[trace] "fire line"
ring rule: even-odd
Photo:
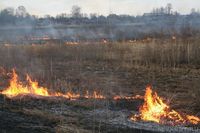
[[[143,96],[138,95],[134,96],[120,96],[118,95],[113,97],[113,100],[119,100],[123,99],[128,100],[140,99],[144,99],[144,104],[140,107],[139,111],[139,115],[134,115],[129,118],[133,121],[141,120],[146,121],[150,121],[162,124],[168,123],[172,123],[173,125],[190,123],[188,124],[199,124],[200,122],[200,118],[192,115],[182,114],[184,113],[179,113],[176,111],[170,108],[170,106],[165,103],[164,102],[162,98],[158,96],[156,92],[153,93],[151,86],[147,86],[146,89],[145,95]],[[89,99],[106,99],[106,97],[105,96],[100,94],[95,91],[91,94],[87,91],[86,94],[82,95],[71,92],[64,93],[56,92],[49,92],[47,88],[39,86],[38,82],[37,81],[33,81],[27,73],[26,77],[27,85],[25,85],[21,82],[19,81],[18,76],[15,70],[13,69],[12,73],[12,77],[10,81],[9,86],[1,91],[0,94],[2,94],[10,98],[13,98],[19,96],[29,95],[33,96],[54,97],[62,97],[67,99],[74,100],[82,98]]]
[[[140,107],[139,111],[139,115],[132,115],[130,119],[134,121],[141,120],[146,121],[150,121],[162,124],[167,124],[167,123],[175,125],[186,124],[199,124],[200,122],[200,118],[192,115],[185,115],[174,110],[170,108],[170,106],[163,102],[162,98],[158,96],[156,92],[154,94],[152,91],[151,86],[147,86],[144,98],[144,104]]]
[[[9,87],[1,91],[0,94],[6,95],[7,97],[11,98],[19,96],[28,95],[38,96],[49,97],[62,97],[68,99],[76,99],[81,98],[81,96],[80,94],[76,94],[72,92],[68,92],[64,94],[59,92],[50,93],[47,88],[39,86],[38,82],[32,80],[28,74],[26,80],[28,84],[26,85],[25,85],[21,82],[18,80],[18,76],[15,70],[13,69],[12,73],[12,77],[9,84]],[[93,94],[89,94],[88,91],[83,97],[87,99],[105,99],[105,96],[104,96],[100,94],[95,91],[94,90]]]

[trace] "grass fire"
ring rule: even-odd
[[[117,133],[200,133],[200,35],[200,2],[196,0],[191,1],[187,0],[164,0],[160,1],[152,0],[146,0],[145,2],[141,0],[94,0],[26,0],[0,0],[0,122],[0,133]]]
[[[133,121],[140,119],[144,121],[149,121],[156,122],[162,124],[172,124],[172,125],[189,123],[190,124],[196,124],[200,123],[200,118],[196,117],[191,115],[181,114],[174,110],[170,108],[170,106],[163,102],[163,99],[158,96],[156,92],[154,94],[152,91],[151,86],[147,86],[146,91],[144,98],[144,104],[140,107],[139,111],[140,113],[139,115],[135,115],[131,117],[131,120],[135,120]]]
[[[123,44],[119,43],[104,45],[106,44],[82,44],[70,46],[66,45],[54,45],[50,44],[44,45],[22,45],[0,46],[1,61],[4,65],[0,69],[0,85],[1,91],[0,100],[0,108],[2,116],[2,128],[8,131],[27,131],[28,126],[32,132],[38,132],[34,130],[53,132],[64,132],[73,131],[77,129],[81,132],[87,132],[101,130],[105,131],[110,130],[114,132],[119,130],[122,132],[145,132],[149,131],[156,132],[168,132],[169,130],[173,132],[199,132],[199,123],[200,125],[198,90],[199,72],[197,68],[192,68],[186,64],[182,64],[183,66],[176,67],[172,66],[164,67],[159,63],[153,63],[148,57],[143,55],[147,50],[151,50],[150,44],[159,47],[159,41],[157,42],[134,44]],[[149,85],[146,89],[144,97],[143,90],[149,82],[155,83],[155,94]],[[9,129],[7,123],[12,120],[11,124],[19,123],[20,128]],[[136,51],[141,50],[139,53],[126,53],[127,50]],[[143,59],[150,64],[144,64]],[[134,64],[132,58],[137,60]],[[73,128],[71,127],[69,123],[73,123]],[[166,53],[169,49],[163,49]],[[72,55],[78,51],[78,55]],[[47,128],[44,124],[48,122]],[[148,56],[155,56],[150,53]],[[35,128],[30,128],[33,124]],[[9,72],[13,67],[16,68]],[[39,124],[41,128],[37,128]],[[122,55],[118,56],[119,52]],[[159,92],[160,97],[156,92]],[[144,57],[142,59],[138,56]]]
[[[178,125],[182,125],[193,124],[195,125],[200,123],[200,118],[192,115],[188,115],[183,113],[179,113],[176,111],[170,108],[170,106],[164,102],[162,98],[158,96],[156,92],[154,94],[151,87],[150,85],[146,87],[146,91],[144,97],[140,95],[130,96],[123,96],[115,95],[112,99],[116,101],[121,100],[135,100],[140,99],[144,100],[144,104],[139,108],[139,113],[138,115],[134,115],[129,118],[133,121],[141,121],[139,120],[155,122],[161,124]],[[95,90],[91,96],[88,91],[83,95],[77,93],[77,94],[70,92],[63,93],[57,92],[50,92],[47,88],[39,86],[37,81],[33,81],[27,73],[26,78],[26,82],[28,83],[22,83],[19,79],[15,69],[12,70],[12,75],[10,80],[9,87],[6,88],[1,91],[1,95],[2,94],[9,98],[21,97],[25,96],[38,97],[61,97],[70,100],[76,100],[81,98],[90,99],[106,99],[105,95],[98,94]],[[5,73],[4,69],[2,69],[4,73]]]
[[[9,87],[3,90],[2,90],[1,94],[5,95],[10,98],[27,95],[34,96],[51,97],[62,97],[67,99],[71,99],[74,100],[80,98],[81,96],[80,94],[76,94],[72,92],[66,92],[66,94],[65,94],[58,92],[54,92],[50,93],[47,88],[41,87],[39,86],[37,81],[32,81],[32,80],[28,74],[27,75],[26,79],[27,83],[27,85],[25,85],[21,82],[19,81],[18,76],[14,68],[12,72],[12,77],[9,84]],[[95,91],[94,92],[91,96],[88,92],[87,90],[87,93],[82,97],[86,98],[97,99],[102,99],[106,98],[104,96],[99,94]]]

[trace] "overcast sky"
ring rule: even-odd
[[[165,6],[168,3],[172,3],[173,7],[173,9],[175,9],[184,14],[189,13],[190,13],[191,8],[194,8],[199,9],[200,7],[200,0],[0,0],[0,8],[2,9],[6,7],[13,7],[15,8],[21,5],[25,6],[28,11],[32,14],[38,15],[40,16],[48,14],[55,16],[57,14],[61,13],[65,13],[69,14],[73,5],[78,5],[82,8],[82,12],[87,13],[96,13],[100,14],[107,15],[111,12],[112,13],[120,14],[139,15],[143,14],[145,12],[149,12],[155,7]]]

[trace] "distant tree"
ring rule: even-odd
[[[23,6],[19,6],[16,10],[16,16],[19,17],[24,17],[28,16],[28,14],[25,7]]]
[[[156,14],[156,9],[154,7],[152,13],[155,14]]]
[[[81,15],[83,16],[81,17],[88,18],[88,14],[86,13],[85,13]]]
[[[81,18],[82,16],[81,9],[82,8],[76,5],[75,4],[72,8],[71,12],[71,16],[75,18]]]
[[[191,13],[189,14],[194,15],[199,15],[199,11],[194,8],[192,8],[191,11]]]
[[[46,19],[50,19],[52,17],[49,15],[45,15],[44,18]]]
[[[176,16],[180,15],[178,11],[174,11],[173,15],[177,15]]]
[[[5,8],[7,9],[3,9],[0,14],[0,23],[3,24],[7,25],[8,24],[14,24],[15,23],[14,8]]]
[[[196,9],[194,8],[191,9],[191,14],[196,13]]]
[[[8,7],[10,8],[7,8],[1,11],[1,15],[10,16],[14,16],[14,8]]]
[[[62,18],[66,18],[67,16],[67,14],[65,13],[61,13],[59,16]]]
[[[160,13],[163,14],[165,14],[165,10],[162,6],[160,9]]]
[[[167,13],[167,14],[171,14],[172,6],[171,2],[170,4],[169,2],[166,7]]]
[[[95,13],[91,13],[90,16],[91,19],[96,19],[98,15]]]

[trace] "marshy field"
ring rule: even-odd
[[[200,117],[200,100],[199,96],[200,92],[200,51],[199,38],[178,38],[174,37],[166,39],[158,39],[148,38],[141,40],[133,40],[117,42],[106,41],[102,42],[89,42],[51,43],[26,45],[5,44],[0,46],[0,86],[2,91],[11,86],[10,81],[13,77],[12,69],[14,69],[18,75],[19,84],[26,84],[26,75],[28,74],[34,82],[38,81],[38,86],[44,87],[50,92],[58,92],[64,94],[67,92],[78,94],[78,100],[72,96],[67,97],[59,95],[57,96],[47,96],[31,94],[30,95],[20,94],[12,97],[12,95],[1,95],[0,99],[1,132],[7,133],[14,132],[51,132],[64,133],[73,132],[81,133],[96,132],[100,133],[105,132],[136,132],[140,133],[169,132],[199,132],[199,120],[195,119],[197,123],[193,124],[181,121],[180,126],[173,126],[176,122],[171,121],[166,124],[159,124],[161,121],[155,123],[146,121],[144,119],[132,121],[131,116],[137,114],[146,98],[125,98],[138,95],[145,96],[145,90],[147,85],[151,85],[152,90],[158,94],[166,104],[176,111],[196,116],[196,118]],[[118,95],[119,99],[114,98]]]

